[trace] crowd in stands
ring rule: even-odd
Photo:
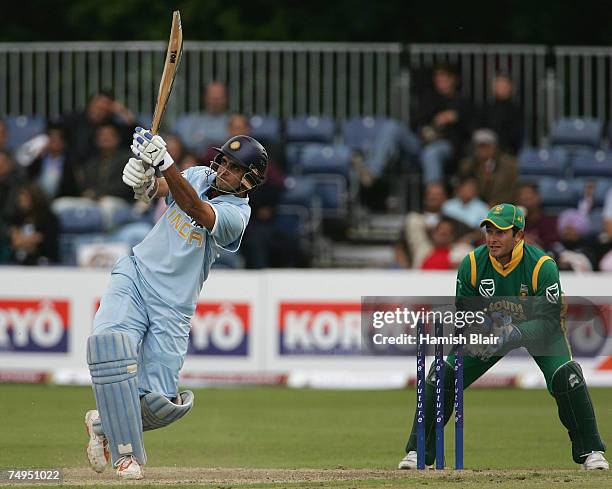
[[[238,257],[220,257],[229,266],[253,268],[309,266],[311,249],[302,237],[304,222],[283,212],[315,197],[324,220],[341,227],[338,219],[349,219],[341,212],[344,205],[377,206],[372,194],[390,192],[392,185],[380,186],[380,182],[396,180],[397,173],[414,172],[421,178],[422,206],[407,213],[395,248],[398,267],[428,270],[455,268],[468,251],[484,241],[479,225],[490,206],[503,202],[514,202],[526,209],[526,242],[540,246],[554,256],[562,270],[612,270],[612,191],[591,179],[583,179],[575,200],[545,206],[538,171],[522,173],[522,161],[532,156],[547,168],[548,150],[524,150],[523,113],[514,100],[513,80],[501,72],[492,81],[492,100],[478,107],[461,95],[459,75],[448,65],[433,68],[430,86],[416,97],[415,111],[410,122],[370,117],[340,123],[324,117],[306,117],[287,121],[284,132],[273,117],[257,128],[263,118],[228,112],[227,87],[216,80],[204,87],[202,112],[181,115],[165,137],[169,152],[182,170],[195,165],[206,165],[214,158],[215,148],[235,134],[251,134],[263,140],[271,157],[266,184],[251,196],[252,216]],[[74,246],[80,242],[77,234],[82,231],[135,245],[167,208],[164,201],[155,201],[149,207],[134,203],[132,192],[121,180],[122,168],[130,156],[129,143],[136,124],[148,125],[106,91],[92,96],[85,109],[47,122],[43,132],[16,146],[8,124],[0,120],[0,264],[74,264]],[[555,178],[560,181],[568,175],[564,168]],[[360,192],[352,192],[353,181]]]

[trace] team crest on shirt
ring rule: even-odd
[[[482,279],[480,282],[479,288],[479,292],[481,296],[486,297],[491,297],[494,295],[495,291],[495,283],[493,279]]]
[[[559,284],[555,283],[546,288],[546,297],[549,302],[555,304],[557,304],[559,300]]]
[[[528,286],[525,284],[521,284],[520,287],[519,296],[520,298],[524,298],[528,296]]]

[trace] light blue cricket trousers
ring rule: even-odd
[[[162,300],[159,295],[144,282],[139,274],[133,257],[123,257],[113,267],[109,286],[101,301],[100,307],[94,318],[93,335],[120,332],[127,333],[137,346],[138,352],[138,384],[140,396],[153,392],[159,393],[171,399],[177,396],[179,373],[187,353],[190,324],[190,317],[183,314]]]

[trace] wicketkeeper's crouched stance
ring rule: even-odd
[[[604,457],[605,446],[598,432],[594,410],[581,368],[572,358],[563,325],[561,310],[561,287],[556,263],[539,248],[525,244],[523,240],[525,217],[519,208],[511,204],[501,204],[492,208],[481,225],[486,227],[486,244],[476,249],[463,259],[458,271],[456,288],[457,305],[480,301],[479,296],[490,303],[499,295],[499,304],[508,303],[508,310],[494,315],[492,326],[499,341],[497,345],[488,347],[477,356],[465,353],[464,358],[464,388],[468,387],[499,361],[509,351],[524,346],[530,353],[544,375],[548,390],[557,403],[559,418],[569,433],[573,460],[585,469],[608,469],[608,463]],[[435,386],[433,365],[425,384],[425,465],[432,465],[435,458]],[[447,356],[444,373],[444,423],[450,419],[454,403],[454,354]],[[407,455],[400,461],[399,469],[417,469],[416,417],[406,448]],[[534,315],[521,322],[517,317],[515,304],[525,304],[527,296],[533,296],[534,306],[538,308]]]
[[[193,167],[180,174],[166,150],[164,139],[138,127],[131,146],[135,156],[124,167],[123,181],[134,189],[136,199],[146,202],[157,196],[166,198],[169,208],[141,243],[134,248],[133,256],[121,258],[113,268],[109,287],[102,299],[87,346],[87,356],[97,408],[87,412],[85,420],[90,439],[87,449],[89,462],[95,471],[103,472],[110,456],[119,477],[142,479],[142,467],[147,462],[142,431],[164,427],[184,416],[193,407],[194,397],[191,391],[178,392],[179,373],[187,352],[190,323],[200,291],[220,248],[233,252],[237,251],[250,216],[248,194],[265,180],[268,157],[262,145],[248,136],[235,136],[222,145],[210,167]]]

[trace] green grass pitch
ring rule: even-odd
[[[565,487],[612,487],[611,472],[583,473],[571,460],[569,439],[557,417],[555,401],[543,390],[468,390],[465,394],[465,472],[452,471],[417,473],[394,470],[401,456],[413,415],[415,390],[369,391],[321,391],[278,388],[245,388],[241,389],[196,389],[196,406],[190,415],[168,428],[144,434],[149,461],[146,469],[147,483],[159,484],[190,481],[191,487],[410,487],[425,485],[434,487],[480,487],[492,482],[497,487],[548,487],[555,482]],[[66,482],[73,485],[106,486],[114,482],[112,471],[108,470],[101,476],[88,470],[84,452],[86,439],[83,421],[84,412],[94,406],[91,389],[83,387],[0,385],[0,467],[66,468]],[[612,389],[591,389],[602,437],[609,443],[612,439]],[[446,429],[446,464],[453,466],[453,422]]]

